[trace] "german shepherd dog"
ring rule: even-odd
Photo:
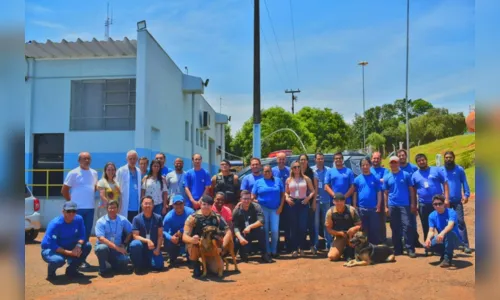
[[[224,268],[221,257],[218,251],[218,242],[217,231],[217,227],[213,226],[207,226],[203,228],[202,236],[199,243],[200,257],[201,255],[203,270],[202,277],[206,277],[207,273],[207,258],[212,257],[217,263],[217,271],[218,277],[222,277]]]
[[[350,242],[355,248],[355,253],[356,259],[345,263],[344,266],[346,267],[363,266],[380,263],[387,262],[395,262],[395,258],[393,250],[387,246],[383,245],[374,245],[368,242],[368,238],[363,232],[359,231],[353,237]]]

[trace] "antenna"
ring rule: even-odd
[[[109,39],[110,26],[113,24],[113,10],[111,10],[111,17],[110,14],[110,5],[108,1],[107,3],[107,14],[105,22],[105,36],[106,40]]]

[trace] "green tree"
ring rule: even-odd
[[[409,100],[408,113],[408,119],[412,119],[419,116],[424,114],[428,111],[433,108],[433,105],[425,100],[420,98],[415,100]],[[399,99],[393,102],[398,114],[398,120],[401,122],[405,122],[406,118],[406,108],[404,99]]]
[[[461,134],[464,132],[466,126],[465,123],[465,118],[463,113],[456,113],[450,114],[447,109],[441,108],[432,108],[425,114],[410,120],[410,140],[416,144],[420,141],[420,144],[425,144],[436,140]]]
[[[231,147],[231,145],[233,138],[231,135],[231,127],[229,124],[225,124],[224,126],[225,136],[224,134],[225,140],[224,142],[225,146],[225,151],[231,153],[233,153],[233,151]],[[230,158],[232,157],[228,157],[226,153],[226,158]]]
[[[328,108],[321,109],[319,108],[303,107],[297,114],[297,116],[306,127],[316,138],[316,148],[311,150],[314,152],[321,151],[325,153],[334,151],[335,150],[344,150],[347,145],[347,143],[349,132],[349,128],[339,113],[335,112]]]
[[[386,140],[385,137],[378,133],[374,132],[367,137],[366,142],[367,144],[372,146],[378,150],[380,151],[382,146],[385,145]]]

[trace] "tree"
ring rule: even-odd
[[[387,142],[386,141],[385,137],[378,133],[374,132],[367,137],[366,142],[367,144],[372,146],[376,148],[376,149],[380,151],[382,146],[383,145]]]
[[[465,123],[465,118],[463,113],[458,113],[450,114],[447,109],[441,108],[432,108],[425,114],[410,120],[410,139],[416,143],[425,144],[436,140],[461,134],[464,132],[466,126]]]
[[[231,145],[233,138],[231,135],[231,127],[229,124],[225,124],[224,127],[224,131],[225,142],[224,140],[225,147],[225,151],[231,153],[233,152]],[[228,158],[226,153],[225,157]]]
[[[316,140],[315,138],[297,116],[286,111],[281,107],[272,107],[262,111],[261,133],[262,139],[262,157],[266,156],[271,152],[279,150],[291,149],[300,152],[304,151],[299,140],[291,131],[283,131],[275,132],[280,129],[287,128],[293,130],[297,134],[304,144],[307,150],[316,145]],[[240,130],[236,134],[231,144],[234,154],[247,158],[251,157],[253,150],[253,117],[245,122]]]
[[[412,119],[419,116],[424,114],[428,111],[433,108],[432,104],[423,99],[417,99],[415,100],[409,100],[408,113],[408,119]],[[394,105],[398,113],[398,119],[401,123],[406,121],[406,108],[404,99],[399,99],[394,102]]]
[[[321,151],[325,153],[337,150],[344,150],[347,145],[349,130],[348,126],[345,122],[340,114],[336,112],[332,112],[329,108],[320,109],[320,108],[303,107],[297,114],[298,118],[315,137],[317,141],[315,149],[311,152]]]

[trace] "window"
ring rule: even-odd
[[[136,79],[113,79],[111,80],[73,80],[71,83],[71,96],[70,131],[105,130],[135,130],[136,83]]]
[[[203,143],[204,141],[203,137],[203,133],[201,130],[199,138],[200,142],[200,146],[203,147]]]
[[[200,133],[199,135],[199,129],[196,129],[196,144],[198,147],[199,143],[199,137]]]
[[[207,135],[205,132],[204,137],[204,148],[207,149]]]
[[[188,141],[189,141],[189,122],[187,121],[185,121],[185,140]]]

